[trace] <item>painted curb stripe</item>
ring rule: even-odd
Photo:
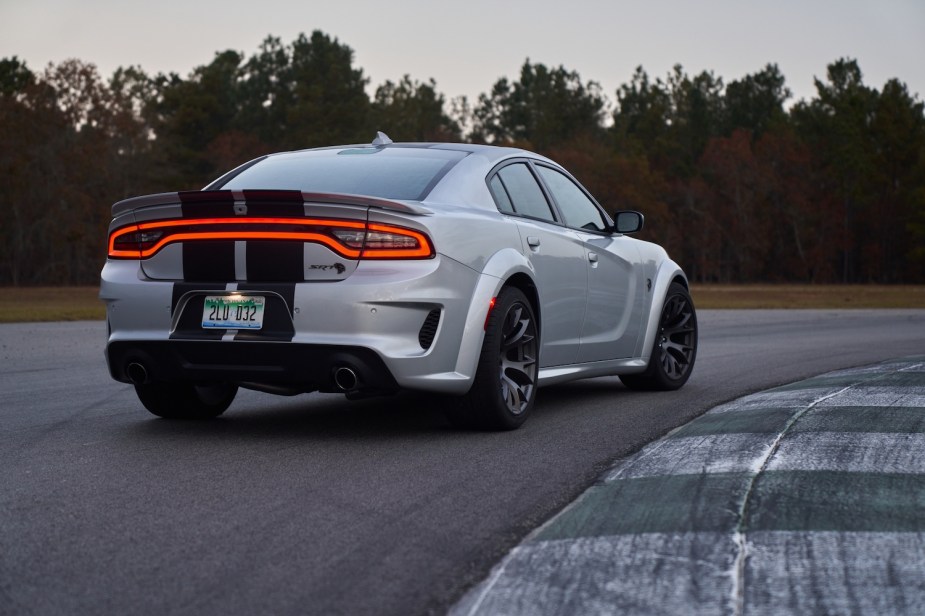
[[[749,513],[744,530],[805,531],[925,532],[925,476],[905,473],[860,473],[837,471],[799,471],[766,471],[760,475],[750,496]],[[675,475],[622,480],[590,488],[578,505],[557,517],[533,538],[533,542],[623,534],[681,532],[735,532],[739,524],[738,513],[749,485],[750,475],[743,473],[727,474]]]
[[[819,408],[834,406],[862,406],[867,407],[876,406],[892,408],[915,407],[925,407],[925,387],[915,388],[908,388],[903,391],[903,395],[898,395],[896,389],[873,387],[855,387],[847,394],[819,404]]]
[[[565,512],[541,530],[534,540],[539,541],[610,535],[660,532],[731,531],[736,527],[739,505],[745,496],[751,477],[747,474],[729,474],[677,475],[623,480],[591,488],[583,497],[579,505]]]
[[[925,476],[912,474],[860,473],[826,471],[763,472],[758,478],[751,496],[746,527],[747,532],[759,530],[781,531],[906,532],[925,532]]]
[[[793,434],[782,440],[778,449],[767,466],[768,471],[843,471],[852,473],[925,474],[925,434],[842,432],[803,432]]]
[[[868,375],[851,374],[817,377],[789,385],[776,388],[770,391],[774,392],[791,391],[804,389],[823,388],[837,389],[860,382],[868,382],[872,385],[879,387],[897,388],[910,387],[922,387],[922,377],[920,372],[891,372],[889,373],[871,373],[867,379]]]
[[[725,533],[665,534],[626,535],[546,542],[518,547],[489,581],[485,592],[471,592],[450,611],[451,616],[515,614],[532,615],[545,614],[579,615],[608,614],[730,614],[732,610],[728,571],[733,567],[735,548],[731,536]],[[581,571],[580,578],[563,573]]]
[[[729,413],[706,414],[671,433],[669,438],[676,438],[705,435],[749,433],[778,434],[783,430],[788,422],[800,409],[785,407],[754,407],[740,412],[731,417]],[[767,440],[766,435],[762,440]]]
[[[872,426],[868,421],[869,417],[845,417],[841,413],[815,418],[811,426],[801,426],[802,419],[780,443],[778,450],[769,462],[768,470],[843,470],[851,472],[925,473],[925,415],[886,414],[889,425]],[[729,434],[720,434],[668,439],[658,447],[650,448],[611,471],[604,479],[604,484],[619,480],[670,475],[694,475],[706,473],[753,473],[769,447],[767,436],[759,433]],[[837,431],[831,432],[820,430],[833,415],[837,418],[828,423]],[[871,428],[879,429],[877,433],[862,431]]]
[[[840,432],[925,433],[925,407],[913,406],[896,407],[868,406],[829,406],[820,405],[804,415],[790,428],[790,432]],[[757,433],[779,433],[797,410],[788,408],[766,408],[756,407],[731,416],[727,413],[721,414],[707,414],[671,433],[668,439],[711,435]]]
[[[735,612],[729,591],[735,548],[726,533],[628,535],[547,542],[517,548],[503,570],[495,576],[489,594],[470,593],[450,611],[450,615],[479,614],[731,614]],[[925,614],[925,584],[921,568],[925,557],[925,536],[916,534],[803,532],[758,532],[750,535],[745,575],[745,604],[748,612],[762,614]],[[563,580],[563,570],[583,572],[577,584]],[[891,567],[871,566],[877,562],[889,562]]]
[[[855,432],[878,433],[925,433],[925,407],[911,406],[897,408],[870,406],[819,406],[806,415],[791,428],[792,433],[813,432],[842,432],[851,433]]]
[[[707,473],[740,473],[753,474],[757,469],[756,464],[766,455],[770,439],[767,434],[754,433],[750,434],[723,434],[667,439],[649,447],[611,471],[604,479],[604,483],[625,479],[674,475],[697,475]]]
[[[748,612],[762,614],[925,614],[925,578],[922,573],[925,560],[925,535],[919,534],[804,532],[798,533],[758,532],[750,535],[745,577],[745,603]]]
[[[828,394],[835,392],[840,388],[814,388],[810,389],[800,389],[774,393],[768,392],[757,393],[717,407],[708,411],[708,414],[718,414],[739,413],[743,411],[759,408],[788,408],[796,410],[802,409]],[[696,418],[695,422],[700,420]]]

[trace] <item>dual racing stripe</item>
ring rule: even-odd
[[[175,339],[226,340],[229,330],[208,330],[201,327],[204,298],[211,292],[223,293],[232,290],[263,295],[266,299],[263,327],[255,331],[239,330],[233,340],[291,341],[295,334],[292,319],[296,283],[304,280],[304,247],[302,242],[252,240],[244,242],[218,240],[206,242],[186,242],[183,248],[183,282],[174,282],[172,296],[172,314],[176,313],[182,298],[187,300],[171,337]],[[302,193],[295,191],[245,191],[225,194],[194,192],[178,192],[183,218],[231,218],[268,217],[305,218]],[[238,273],[236,263],[239,244],[244,244],[247,282],[235,282]]]
[[[237,279],[236,254],[239,243],[244,245],[246,279],[250,281],[289,282],[304,280],[304,243],[299,241],[255,240],[240,242],[229,240],[218,240],[206,242],[185,242],[183,249],[183,277],[185,281],[220,282],[233,281]],[[177,193],[181,204],[183,218],[249,218],[260,217],[305,218],[303,195],[297,191],[274,191],[248,190],[236,193],[230,192],[225,193],[183,192]]]

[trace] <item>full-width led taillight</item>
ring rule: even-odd
[[[108,256],[115,259],[147,259],[168,245],[179,242],[195,242],[215,240],[245,241],[250,240],[280,240],[310,242],[323,244],[344,258],[353,259],[426,259],[435,255],[431,240],[423,233],[403,227],[344,220],[299,218],[210,218],[206,219],[179,219],[148,222],[122,227],[112,232],[109,239]]]

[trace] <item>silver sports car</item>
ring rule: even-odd
[[[618,211],[612,219],[571,175],[552,160],[524,150],[469,144],[393,143],[381,132],[373,143],[272,154],[236,168],[200,191],[158,194],[125,200],[114,204],[100,294],[107,305],[108,337],[106,356],[114,380],[133,384],[143,405],[158,417],[213,418],[228,408],[239,387],[285,395],[316,391],[342,392],[353,398],[409,390],[448,395],[447,414],[454,424],[489,429],[515,429],[525,420],[536,400],[538,386],[617,374],[628,388],[666,390],[682,387],[692,372],[697,349],[697,321],[685,274],[660,246],[629,237],[644,225],[640,212]]]

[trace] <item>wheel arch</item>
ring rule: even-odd
[[[534,280],[525,273],[519,271],[512,274],[505,282],[502,288],[509,286],[517,288],[526,295],[531,304],[537,323],[537,327],[540,332],[540,336],[542,336],[542,317],[538,291]]]
[[[492,255],[486,263],[475,286],[470,303],[457,358],[456,373],[463,376],[470,386],[474,377],[484,338],[484,329],[491,302],[505,286],[514,286],[522,291],[530,300],[538,322],[540,324],[539,296],[531,264],[522,253],[512,248],[506,248]]]
[[[636,350],[636,355],[648,364],[657,332],[662,309],[669,288],[672,283],[680,284],[689,290],[689,283],[687,278],[680,266],[670,259],[665,258],[658,266],[653,282],[652,297],[647,318],[644,336],[640,337],[640,345]]]

